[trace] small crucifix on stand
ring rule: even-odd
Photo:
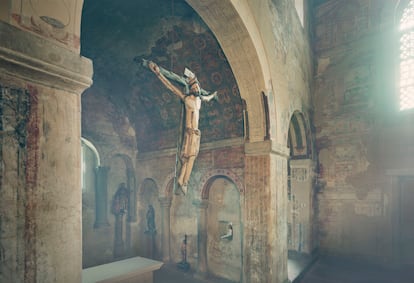
[[[185,233],[184,238],[184,239],[181,245],[181,249],[182,259],[177,265],[178,268],[182,270],[187,271],[190,269],[190,265],[187,261],[187,236]]]

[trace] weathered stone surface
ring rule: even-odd
[[[412,120],[412,115],[397,112],[398,92],[395,87],[396,58],[391,55],[398,40],[394,42],[395,36],[394,13],[396,1],[371,1],[359,0],[350,2],[344,1],[328,1],[316,10],[315,19],[316,23],[315,46],[318,64],[318,72],[315,84],[315,112],[316,140],[320,164],[319,177],[323,187],[319,195],[320,238],[321,250],[326,252],[368,258],[375,261],[393,261],[392,230],[397,228],[389,222],[399,212],[398,203],[390,202],[398,193],[398,177],[387,176],[386,171],[404,168],[413,168],[414,164],[411,157],[413,134],[409,126]],[[397,175],[408,174],[401,171]]]
[[[1,145],[3,170],[4,175],[1,179],[1,190],[7,197],[1,199],[0,208],[14,207],[9,211],[1,214],[2,232],[8,224],[7,235],[1,235],[2,269],[0,281],[11,282],[80,282],[81,246],[81,226],[79,221],[81,214],[80,171],[80,93],[91,84],[92,65],[90,61],[55,44],[0,21],[0,83],[2,87],[2,109],[1,113],[2,125]]]

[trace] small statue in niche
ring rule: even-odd
[[[155,211],[152,205],[150,204],[148,207],[148,209],[146,214],[147,226],[147,230],[144,232],[154,234],[156,233],[155,220]]]
[[[221,236],[220,238],[223,239],[232,240],[233,236],[233,229],[231,221],[228,225],[227,229],[227,233]]]
[[[121,183],[113,198],[112,203],[112,212],[115,216],[115,231],[114,256],[117,258],[125,256],[125,249],[123,235],[123,215],[128,213],[128,206],[129,202],[130,192],[125,183]]]
[[[182,164],[180,173],[177,181],[183,193],[186,194],[188,183],[194,162],[198,154],[200,145],[201,133],[198,128],[199,122],[199,115],[202,101],[209,101],[217,97],[217,92],[211,93],[201,88],[198,80],[194,73],[185,68],[183,77],[178,75],[159,66],[153,62],[143,59],[142,65],[154,73],[164,86],[177,96],[183,101],[185,108],[185,124],[184,139],[182,145],[180,156],[181,162]],[[185,90],[180,90],[177,86],[173,85],[171,81],[179,84],[183,86]]]
[[[121,183],[115,195],[114,196],[112,203],[112,213],[115,215],[123,215],[128,212],[129,196],[129,191],[125,183]]]

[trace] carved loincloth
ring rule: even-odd
[[[186,128],[185,135],[184,133],[184,138],[181,150],[181,157],[182,159],[186,159],[198,155],[199,151],[201,135],[201,133],[199,129]]]

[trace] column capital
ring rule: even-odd
[[[95,168],[96,172],[107,172],[111,169],[110,168],[109,166],[98,166],[96,167]]]
[[[64,47],[33,34],[17,28],[9,24],[0,21],[0,52],[0,68],[5,69],[8,74],[29,81],[39,84],[64,90],[70,93],[80,94],[92,84],[93,67],[91,60],[81,56]]]
[[[289,148],[283,145],[271,140],[268,140],[264,141],[248,143],[245,143],[245,151],[246,155],[250,155],[254,156],[263,155],[274,154],[287,158],[289,158],[290,154]]]
[[[311,159],[291,159],[290,162],[290,167],[293,168],[309,168],[313,167],[315,162]]]
[[[196,207],[202,209],[206,209],[208,206],[208,200],[193,200],[192,204]]]
[[[160,197],[159,200],[161,207],[170,207],[172,203],[172,198],[170,197]]]

